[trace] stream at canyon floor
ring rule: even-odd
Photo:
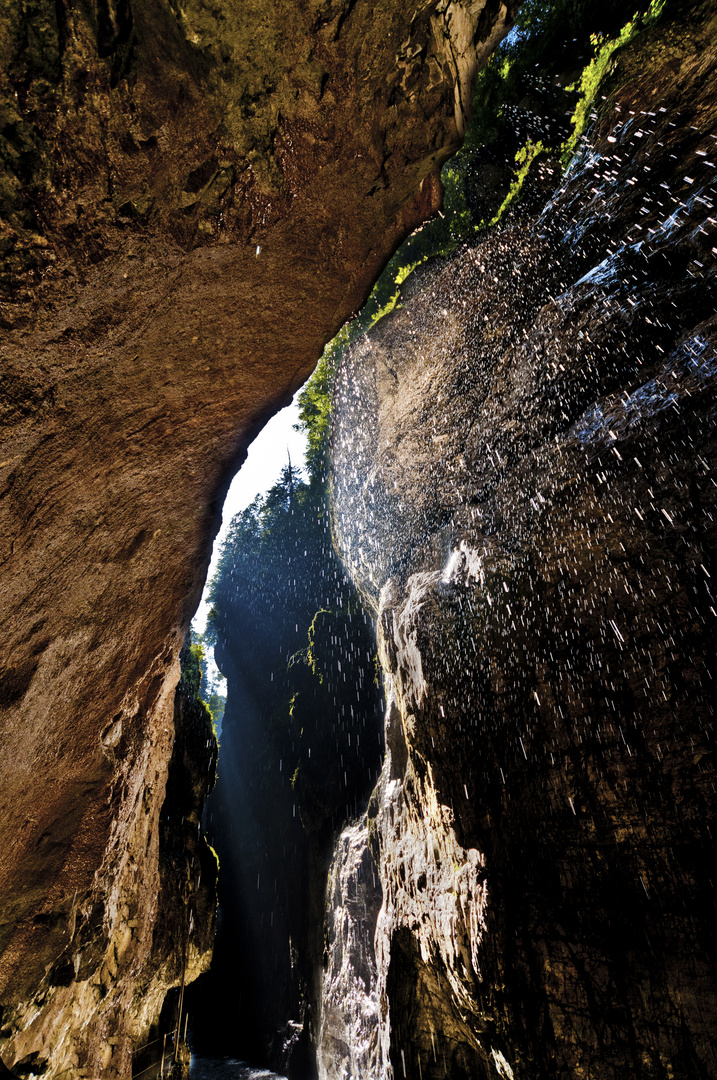
[[[286,1080],[286,1078],[264,1069],[252,1067],[245,1062],[232,1058],[207,1058],[192,1055],[190,1075],[191,1080]]]

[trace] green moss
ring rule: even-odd
[[[334,616],[332,612],[326,609],[320,609],[314,616],[309,627],[308,634],[309,645],[306,656],[308,665],[312,673],[318,680],[321,685],[324,681],[322,654],[325,654],[327,640],[330,636]]]
[[[546,149],[541,141],[534,143],[530,139],[515,155],[515,160],[519,167],[507,196],[490,222],[491,226],[497,224],[513,203],[519,199],[525,181],[532,165],[539,156],[546,154]]]
[[[192,693],[198,696],[202,678],[202,665],[205,659],[203,647],[201,643],[194,641],[183,656],[182,675],[185,683]]]
[[[413,272],[416,269],[426,261],[427,256],[423,256],[423,257],[400,268],[395,278],[395,282],[397,286],[400,286]]]
[[[325,348],[316,368],[302,389],[298,397],[300,425],[306,434],[308,443],[306,457],[307,468],[311,477],[320,483],[326,475],[328,438],[331,410],[331,400],[330,389],[340,353],[349,335],[344,327]]]
[[[564,144],[562,150],[562,161],[566,167],[576,150],[580,140],[594,115],[593,107],[600,85],[612,69],[616,52],[628,44],[640,31],[659,18],[665,6],[666,0],[652,0],[648,9],[641,17],[638,12],[622,28],[617,36],[611,39],[600,35],[591,35],[591,42],[596,50],[595,56],[583,70],[578,83],[570,89],[578,89],[580,96],[571,120],[573,131]]]
[[[667,0],[654,0],[626,24],[621,0],[525,0],[517,14],[514,32],[500,45],[477,76],[470,122],[462,149],[444,165],[441,176],[444,187],[443,212],[416,231],[390,260],[362,311],[328,344],[316,372],[305,389],[306,421],[311,453],[325,462],[324,436],[329,427],[331,379],[342,349],[401,305],[401,286],[412,272],[429,258],[446,256],[481,231],[500,222],[528,195],[539,194],[541,183],[536,164],[549,158],[557,164],[574,152],[589,120],[599,85],[610,70],[613,54],[659,16]],[[492,199],[482,206],[474,191],[484,166],[484,151],[503,161],[512,154],[516,169],[506,168],[503,181],[495,185]],[[516,129],[515,117],[527,108],[528,113],[532,108],[552,110],[553,132],[538,139]],[[597,49],[598,53],[585,66],[585,55]],[[574,115],[569,129],[564,117],[571,109]],[[580,72],[570,89],[563,84]]]
[[[206,841],[206,847],[212,858],[216,867],[216,878],[218,878],[220,866],[220,862],[219,857],[214,847]]]

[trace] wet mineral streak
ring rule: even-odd
[[[373,956],[356,927],[361,889],[368,912],[377,899],[354,833],[342,839],[331,878],[321,1077],[523,1080],[716,1077],[714,766],[717,496],[717,352],[715,230],[717,127],[715,5],[705,5],[645,38],[621,59],[590,144],[579,155],[538,219],[498,231],[410,279],[401,306],[349,352],[338,375],[333,474],[335,530],[347,565],[378,618],[381,659],[390,697],[386,719],[387,761],[364,824],[363,850],[373,852],[381,889]],[[380,1047],[370,1040],[361,1014],[379,1016]]]

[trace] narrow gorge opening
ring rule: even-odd
[[[319,374],[299,396],[295,406],[277,415],[265,428],[237,480],[259,493],[237,510],[237,494],[218,538],[218,558],[202,609],[203,633],[195,618],[193,640],[207,670],[215,657],[226,683],[227,704],[221,722],[217,783],[205,809],[205,832],[219,858],[219,920],[211,970],[186,991],[196,1075],[228,1068],[215,1058],[253,1062],[258,1068],[273,1063],[296,1076],[316,1076],[313,1039],[318,1022],[326,881],[337,836],[346,822],[362,815],[380,771],[383,745],[383,704],[377,663],[374,627],[331,546],[326,477],[326,421],[328,399]],[[303,446],[295,431],[281,468],[276,468],[291,424],[302,427]]]

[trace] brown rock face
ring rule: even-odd
[[[327,339],[360,302],[400,238],[439,206],[438,166],[460,142],[473,72],[510,24],[511,4],[411,3],[376,6],[357,0],[174,6],[161,0],[24,5],[4,0],[0,17],[1,272],[3,445],[0,454],[2,598],[2,726],[0,819],[3,831],[0,999],[7,1008],[25,1000],[33,1031],[23,1037],[22,1053],[48,1062],[49,1075],[76,1065],[78,1030],[83,1028],[81,1063],[94,1075],[127,1075],[129,1044],[147,1022],[128,1007],[137,977],[151,951],[157,889],[158,823],[171,744],[177,656],[205,574],[222,495],[252,435],[306,378]],[[58,956],[76,939],[81,943],[61,1006],[42,1004]],[[132,946],[113,945],[124,904],[142,911]]]
[[[404,304],[352,350],[338,376],[334,456],[335,527],[347,562],[379,618],[380,650],[391,698],[386,721],[388,761],[369,809],[369,829],[376,840],[383,900],[375,938],[383,1073],[411,1078],[681,1078],[717,1076],[714,911],[714,743],[717,355],[715,230],[715,5],[705,5],[640,39],[620,63],[597,132],[538,221],[496,233],[416,279]]]

